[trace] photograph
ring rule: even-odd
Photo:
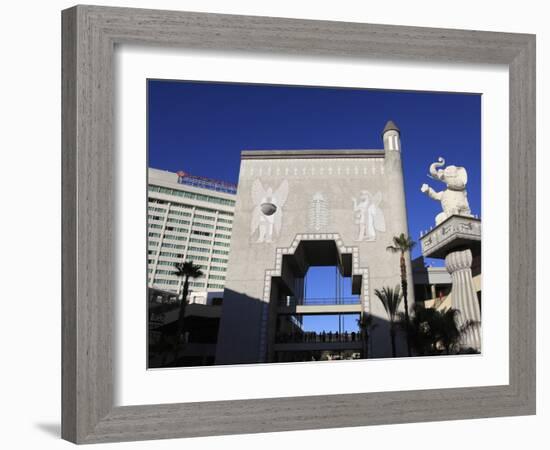
[[[427,92],[331,87],[147,79],[147,93],[147,331],[147,369],[199,366],[268,363],[283,363],[482,354],[481,193],[481,93],[464,92]]]

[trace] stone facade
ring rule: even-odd
[[[223,307],[216,359],[217,364],[273,362],[274,330],[277,319],[277,302],[285,296],[301,297],[303,288],[303,278],[309,265],[336,265],[344,276],[352,277],[354,294],[361,294],[361,309],[381,323],[372,332],[372,357],[392,356],[388,333],[387,316],[379,300],[374,297],[374,289],[400,284],[399,256],[386,251],[394,236],[403,233],[408,234],[403,179],[399,130],[389,122],[383,134],[384,150],[368,150],[243,151],[242,155]],[[406,349],[403,337],[399,335],[398,356],[406,356]],[[411,260],[407,260],[410,287],[412,283]],[[409,295],[409,306],[414,304],[412,291]]]

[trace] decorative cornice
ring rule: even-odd
[[[451,250],[457,246],[459,242],[478,244],[481,240],[481,220],[477,218],[455,215],[453,215],[433,229],[421,237],[422,254],[426,257],[433,257],[440,258],[445,256],[441,254]]]
[[[257,159],[261,160],[268,159],[340,159],[363,158],[385,158],[385,150],[375,149],[361,149],[323,150],[319,150],[245,150],[241,151],[241,159]]]

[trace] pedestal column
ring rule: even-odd
[[[473,282],[471,269],[472,261],[472,253],[469,249],[459,251],[454,251],[447,254],[445,261],[446,267],[452,278],[452,307],[460,311],[458,318],[459,327],[471,320],[480,324],[481,318],[480,310],[476,292]],[[478,351],[481,349],[481,344],[480,325],[470,327],[463,337],[461,343],[463,347],[470,347]]]

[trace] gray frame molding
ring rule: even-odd
[[[62,12],[62,187],[63,225],[62,266],[62,438],[78,443],[86,443],[279,431],[535,414],[535,39],[534,35],[258,17],[87,6],[77,6]],[[500,386],[250,400],[114,407],[112,358],[114,274],[113,247],[113,52],[117,43],[132,43],[193,48],[362,58],[369,57],[441,62],[459,62],[508,65],[510,81],[510,237],[510,353],[510,384]]]

